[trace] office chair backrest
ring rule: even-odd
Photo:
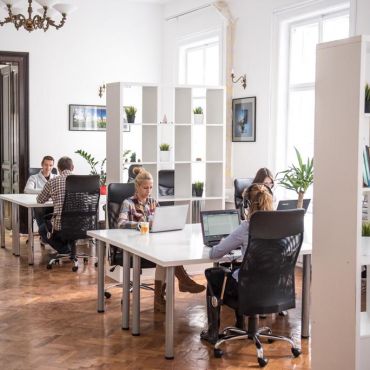
[[[175,171],[173,170],[162,170],[158,171],[158,192],[160,196],[173,196],[174,194],[174,185],[175,181],[174,177],[175,175]]]
[[[259,211],[253,214],[250,220],[248,245],[240,268],[238,286],[238,311],[246,315],[263,314],[280,312],[295,307],[295,277],[294,270],[303,240],[304,222],[304,209],[299,209],[280,211]]]
[[[129,166],[128,171],[128,181],[126,182],[130,183],[134,182],[136,176],[137,175],[133,173],[134,168],[138,167],[142,167],[142,165],[133,164]]]
[[[239,210],[240,212],[241,219],[244,219],[243,202],[243,196],[242,196],[245,189],[247,188],[252,184],[253,178],[236,178],[234,181],[234,198],[235,208]]]
[[[134,195],[135,191],[135,187],[134,183],[111,183],[108,187],[107,205],[108,223],[109,228],[117,228],[117,223],[121,206],[123,201],[128,198]]]
[[[29,176],[37,174],[40,172],[41,168],[29,168]],[[57,168],[53,167],[52,171],[52,175],[53,174],[57,175],[58,173]]]
[[[86,231],[97,229],[100,190],[99,181],[99,175],[69,175],[66,179],[65,195],[61,217],[61,230],[63,235],[63,239],[68,240],[73,240],[86,238]]]

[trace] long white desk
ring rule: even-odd
[[[37,194],[0,194],[0,233],[1,247],[5,249],[5,235],[4,212],[4,202],[6,201],[12,203],[12,251],[15,256],[19,256],[20,252],[19,217],[19,206],[26,207],[28,212],[28,240],[29,244],[28,253],[28,261],[29,265],[33,265],[34,261],[34,243],[32,223],[33,221],[32,208],[54,207],[51,201],[44,204],[39,204],[36,200]]]
[[[129,316],[130,298],[129,287],[130,273],[129,256],[133,254],[133,316],[132,335],[140,335],[140,258],[144,258],[164,267],[166,271],[166,296],[165,357],[171,360],[174,356],[173,341],[174,327],[173,323],[174,313],[174,271],[176,266],[180,265],[209,263],[214,261],[209,258],[209,248],[203,245],[201,229],[200,224],[190,224],[180,231],[157,233],[142,235],[135,230],[112,229],[86,232],[89,236],[94,237],[98,242],[98,312],[104,312],[104,279],[105,273],[104,268],[105,244],[111,244],[123,249],[123,276],[122,329],[129,329]],[[311,267],[311,256],[312,250],[311,243],[304,242],[300,253],[303,257],[302,304],[302,337],[309,337],[309,318]],[[235,259],[236,255],[223,257],[223,261]]]

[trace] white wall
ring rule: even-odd
[[[98,95],[98,87],[104,83],[115,81],[159,82],[161,78],[162,34],[162,6],[154,4],[136,3],[125,0],[73,0],[78,10],[71,14],[65,25],[59,30],[50,30],[45,33],[40,30],[29,33],[24,30],[16,31],[12,24],[0,28],[0,50],[29,52],[30,62],[30,167],[38,166],[43,155],[49,154],[57,158],[63,155],[70,155],[75,161],[76,173],[88,173],[88,165],[73,152],[77,149],[82,148],[93,154],[98,160],[105,157],[105,132],[68,131],[68,104],[92,104],[105,105],[105,95],[101,100]]]
[[[355,26],[354,33],[357,34],[365,34],[369,35],[370,33],[370,21],[369,23],[370,15],[370,1],[368,0],[351,0],[351,6],[353,9],[353,15],[355,19]]]

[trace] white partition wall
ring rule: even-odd
[[[370,368],[370,308],[368,304],[365,312],[361,312],[361,266],[370,264],[368,241],[361,237],[363,185],[363,152],[365,144],[369,145],[369,118],[364,115],[364,95],[366,82],[370,83],[369,76],[370,38],[362,35],[347,39],[318,45],[317,49],[314,168],[314,188],[315,206],[313,212],[312,304],[312,369],[317,370],[364,370]],[[370,279],[367,288],[367,296],[369,297]]]
[[[224,208],[224,169],[225,147],[225,100],[223,88],[203,88],[206,97],[205,122],[198,124],[193,123],[194,91],[200,91],[199,87],[184,86],[160,88],[149,84],[114,83],[107,86],[107,109],[108,113],[107,138],[107,176],[112,176],[113,181],[123,181],[122,169],[123,165],[121,157],[124,150],[129,149],[136,152],[136,162],[125,163],[126,170],[132,164],[142,165],[152,173],[154,181],[153,196],[162,202],[189,203],[189,210]],[[161,196],[158,191],[158,170],[171,169],[175,171],[175,196]],[[137,109],[135,123],[129,124],[129,131],[123,132],[124,106],[134,105]],[[170,145],[170,154],[169,159],[162,163],[159,153],[159,147],[163,142]],[[203,181],[205,186],[202,197],[197,197],[192,194],[192,184],[196,181]],[[167,117],[168,123],[160,123],[165,113]],[[159,106],[166,107],[167,113],[157,107]],[[165,96],[160,97],[163,91]],[[193,219],[190,213],[189,220]],[[195,201],[197,206],[193,207]]]

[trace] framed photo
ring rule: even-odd
[[[245,98],[232,99],[232,142],[256,142],[256,97],[247,97]]]
[[[84,105],[75,105],[69,104],[69,130],[74,131],[105,131],[107,122],[106,119],[106,106]]]

